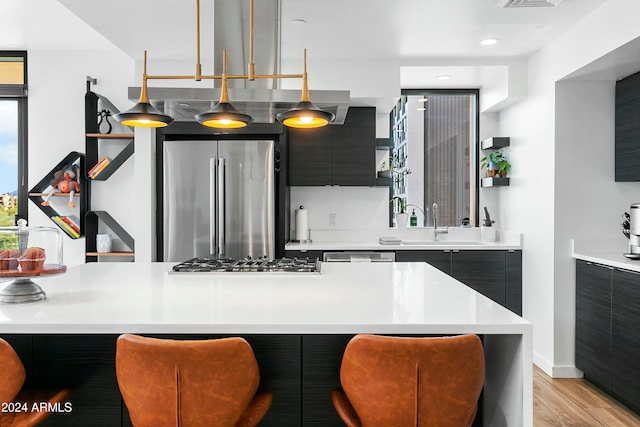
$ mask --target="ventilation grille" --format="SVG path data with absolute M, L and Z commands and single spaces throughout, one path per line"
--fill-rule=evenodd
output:
M 556 6 L 563 0 L 499 0 L 498 5 L 503 8 L 533 7 L 551 7 Z

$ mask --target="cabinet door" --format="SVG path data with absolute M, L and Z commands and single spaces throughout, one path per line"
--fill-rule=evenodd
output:
M 506 307 L 510 310 L 519 315 L 522 316 L 522 251 L 506 251 L 506 280 L 505 284 L 506 288 Z
M 610 369 L 611 357 L 611 268 L 577 260 L 576 268 L 576 366 L 584 372 L 586 378 L 607 390 L 611 389 L 611 373 Z
M 447 274 L 451 274 L 451 251 L 424 251 L 410 250 L 404 251 L 396 251 L 396 262 L 426 262 L 439 270 Z
M 340 367 L 345 347 L 353 336 L 349 335 L 302 335 L 302 426 L 309 426 L 327 427 L 334 426 L 345 426 L 334 409 L 331 399 L 331 390 L 340 387 Z
M 332 146 L 333 130 L 334 126 L 323 126 L 325 127 L 313 129 L 302 129 L 292 128 L 288 130 L 288 181 L 290 186 L 300 186 L 333 185 L 332 167 Z
M 612 275 L 612 305 L 611 388 L 614 393 L 636 410 L 640 409 L 640 274 L 632 272 L 613 270 Z
M 375 145 L 375 107 L 351 107 L 348 111 L 344 124 L 333 126 L 333 185 L 364 186 L 374 186 L 376 182 L 375 154 L 376 150 Z
M 640 138 L 640 123 L 638 120 L 638 113 L 640 110 L 640 72 L 621 80 L 616 83 L 615 94 L 615 181 L 619 182 L 640 180 L 640 145 L 638 141 Z
M 505 287 L 506 276 L 505 267 L 505 251 L 463 251 L 452 253 L 452 276 L 473 289 L 505 307 L 506 304 Z

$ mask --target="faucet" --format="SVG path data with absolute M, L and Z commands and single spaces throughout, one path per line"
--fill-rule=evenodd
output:
M 434 240 L 438 242 L 438 236 L 441 234 L 447 234 L 448 232 L 448 228 L 438 230 L 437 219 L 437 215 L 438 207 L 437 203 L 433 203 L 433 212 L 434 232 Z

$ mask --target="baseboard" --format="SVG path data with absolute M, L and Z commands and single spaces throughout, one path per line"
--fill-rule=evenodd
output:
M 548 362 L 545 358 L 540 356 L 537 352 L 534 351 L 533 358 L 534 364 L 552 378 L 583 378 L 583 372 L 573 365 L 555 366 Z
M 552 378 L 583 378 L 583 372 L 574 366 L 568 365 L 566 366 L 554 366 L 552 369 L 552 374 L 553 372 Z

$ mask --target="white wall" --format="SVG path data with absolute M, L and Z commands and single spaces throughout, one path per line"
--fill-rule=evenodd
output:
M 308 210 L 308 225 L 310 230 L 380 230 L 388 227 L 389 205 L 389 189 L 385 187 L 357 187 L 324 186 L 320 187 L 291 187 L 291 217 L 291 235 L 295 237 L 295 210 L 302 205 Z M 329 214 L 336 214 L 336 223 L 332 227 L 329 223 Z
M 611 0 L 529 59 L 528 71 L 529 81 L 527 98 L 500 113 L 500 134 L 511 136 L 512 185 L 499 193 L 499 203 L 509 230 L 523 232 L 523 316 L 534 323 L 534 362 L 549 374 L 556 376 L 575 376 L 573 340 L 574 328 L 574 266 L 568 242 L 571 237 L 592 237 L 596 234 L 608 237 L 620 232 L 616 226 L 625 207 L 638 198 L 637 185 L 613 183 L 611 164 L 605 166 L 594 164 L 598 158 L 611 160 L 613 153 L 613 121 L 612 82 L 581 84 L 556 83 L 564 77 L 639 36 L 640 30 L 634 22 L 640 11 L 640 2 L 633 0 Z M 582 197 L 590 197 L 591 202 L 586 204 Z M 584 89 L 593 90 L 596 96 L 592 95 Z
M 640 185 L 636 183 L 616 183 L 614 173 L 614 136 L 615 81 L 596 81 L 592 82 L 559 82 L 556 86 L 556 177 L 555 220 L 556 224 L 555 243 L 556 262 L 555 273 L 555 305 L 554 315 L 556 324 L 554 366 L 559 371 L 574 364 L 573 354 L 575 333 L 575 312 L 566 308 L 575 306 L 575 268 L 571 255 L 571 239 L 618 239 L 622 248 L 627 240 L 621 233 L 622 212 L 629 211 L 629 205 L 640 199 Z
M 64 157 L 71 151 L 85 152 L 84 96 L 86 91 L 86 75 L 99 79 L 93 90 L 109 98 L 115 105 L 128 107 L 131 103 L 126 99 L 127 88 L 133 80 L 133 61 L 116 49 L 106 51 L 28 50 L 28 77 L 29 81 L 28 116 L 28 172 L 29 188 L 36 184 Z M 106 209 L 133 235 L 132 222 L 135 212 L 130 211 L 134 194 L 127 190 L 133 177 L 131 164 L 126 164 L 105 183 L 96 183 L 92 188 L 92 210 Z M 69 266 L 84 263 L 85 239 L 72 240 L 64 236 L 64 263 Z M 29 225 L 40 225 L 53 226 L 52 222 L 29 200 Z

